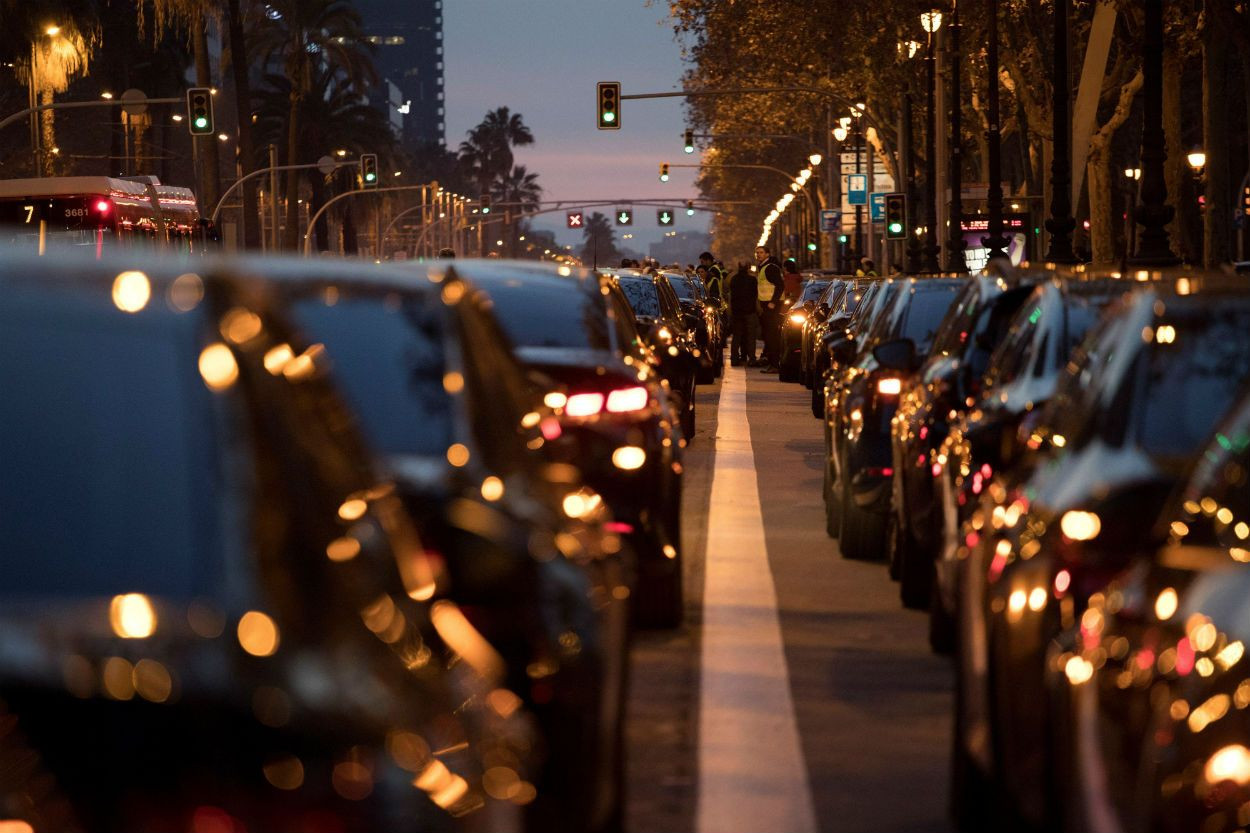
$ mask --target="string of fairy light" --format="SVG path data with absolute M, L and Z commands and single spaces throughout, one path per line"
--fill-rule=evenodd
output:
M 773 226 L 781 217 L 793 201 L 800 190 L 804 188 L 812 176 L 816 167 L 824 160 L 820 153 L 813 153 L 808 157 L 809 165 L 800 172 L 789 185 L 789 192 L 778 199 L 773 209 L 763 222 L 762 232 L 757 245 L 762 246 L 766 244 L 770 238 Z

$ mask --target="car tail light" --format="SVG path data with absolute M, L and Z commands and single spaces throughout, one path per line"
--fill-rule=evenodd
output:
M 605 396 L 600 393 L 583 393 L 569 396 L 564 407 L 565 413 L 572 417 L 586 417 L 596 415 L 602 410 L 605 403 Z
M 901 379 L 888 377 L 879 379 L 877 386 L 877 390 L 879 394 L 891 396 L 899 395 L 901 392 Z
M 99 199 L 94 204 L 94 208 L 97 213 L 101 215 L 107 215 L 111 210 L 113 206 L 111 201 L 106 199 Z
M 606 410 L 613 413 L 623 413 L 641 410 L 647 407 L 649 400 L 649 394 L 647 388 L 640 386 L 615 390 L 609 393 L 606 400 Z

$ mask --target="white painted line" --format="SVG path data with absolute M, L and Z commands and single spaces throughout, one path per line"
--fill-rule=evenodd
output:
M 726 368 L 719 405 L 715 460 L 709 510 L 703 612 L 696 833 L 815 833 L 816 823 L 807 771 L 799 738 L 778 615 L 775 589 L 768 561 L 746 406 L 746 372 L 741 368 Z

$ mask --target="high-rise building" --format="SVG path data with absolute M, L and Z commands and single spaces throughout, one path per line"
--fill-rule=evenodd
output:
M 375 45 L 374 60 L 383 81 L 370 97 L 377 106 L 386 107 L 393 125 L 397 115 L 403 125 L 397 133 L 403 144 L 409 146 L 432 143 L 445 144 L 443 24 L 443 0 L 355 0 L 354 4 L 361 16 L 365 37 Z

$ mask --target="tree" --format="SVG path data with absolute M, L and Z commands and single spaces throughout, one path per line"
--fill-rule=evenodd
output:
M 286 126 L 286 163 L 291 164 L 314 161 L 301 155 L 301 131 L 306 127 L 301 118 L 305 98 L 312 94 L 316 64 L 322 64 L 333 68 L 355 92 L 362 95 L 377 79 L 367 43 L 361 34 L 361 17 L 346 0 L 269 0 L 252 40 L 253 52 L 265 62 L 278 62 L 290 84 L 290 103 Z M 299 199 L 300 170 L 287 172 L 285 190 L 286 210 L 283 244 L 288 249 L 297 248 L 299 236 Z
M 580 257 L 583 263 L 588 263 L 593 266 L 614 264 L 620 260 L 620 254 L 616 247 L 614 229 L 610 218 L 599 212 L 594 212 L 586 218 L 583 233 L 584 239 Z
M 534 144 L 534 137 L 519 113 L 511 113 L 508 107 L 500 107 L 487 113 L 482 122 L 468 132 L 468 138 L 460 145 L 460 160 L 465 173 L 477 186 L 479 193 L 492 193 L 496 183 L 507 177 L 513 166 L 513 147 Z
M 525 166 L 514 166 L 507 176 L 495 182 L 491 192 L 497 204 L 508 204 L 503 216 L 518 218 L 505 225 L 504 239 L 509 241 L 509 256 L 516 258 L 519 252 L 519 235 L 522 222 L 518 217 L 537 210 L 543 190 L 537 181 L 537 174 L 528 172 Z

